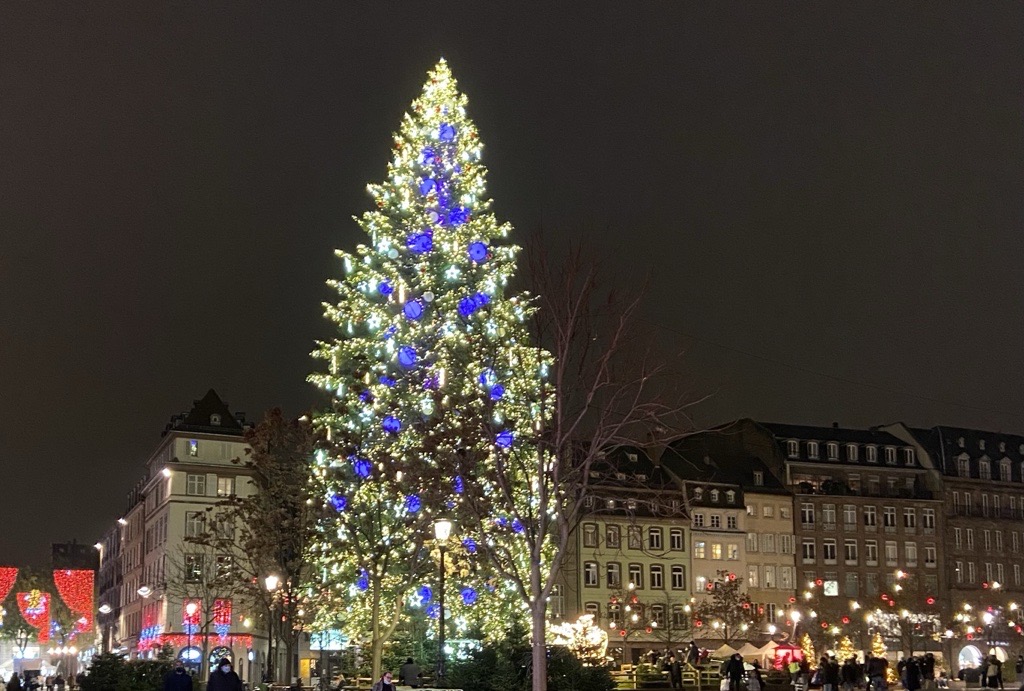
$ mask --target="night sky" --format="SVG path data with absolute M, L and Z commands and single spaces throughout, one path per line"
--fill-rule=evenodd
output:
M 742 417 L 817 424 L 942 423 L 1024 433 L 1024 193 L 1024 40 L 1022 3 L 619 3 L 300 3 L 4 3 L 0 8 L 0 363 L 0 563 L 47 562 L 50 541 L 74 538 L 91 543 L 116 519 L 170 415 L 185 411 L 211 387 L 252 419 L 275 404 L 296 415 L 318 398 L 306 381 L 314 339 L 330 335 L 319 304 L 331 296 L 323 282 L 341 271 L 332 251 L 361 240 L 351 216 L 370 208 L 365 184 L 384 175 L 394 129 L 438 57 L 448 58 L 481 132 L 495 213 L 516 225 L 518 242 L 543 227 L 552 246 L 579 237 L 604 259 L 609 285 L 651 281 L 643 324 L 663 350 L 674 353 L 694 395 L 712 395 L 692 412 L 700 426 Z

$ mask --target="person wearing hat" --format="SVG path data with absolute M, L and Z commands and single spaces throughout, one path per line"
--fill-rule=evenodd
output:
M 227 658 L 222 658 L 218 663 L 216 668 L 211 674 L 205 691 L 243 691 L 243 687 L 240 679 L 232 669 L 231 661 Z
M 193 683 L 191 675 L 188 674 L 181 659 L 177 659 L 173 670 L 164 677 L 163 691 L 193 691 Z

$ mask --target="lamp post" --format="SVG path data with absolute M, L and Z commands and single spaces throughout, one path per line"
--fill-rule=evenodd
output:
M 280 584 L 280 579 L 278 576 L 271 574 L 264 579 L 264 584 L 271 598 L 269 607 L 268 620 L 268 674 L 272 684 L 276 679 L 276 660 L 274 656 L 274 642 L 275 638 L 274 631 L 274 616 L 277 591 Z
M 185 610 L 187 617 L 185 626 L 187 637 L 186 654 L 189 666 L 191 668 L 192 649 L 191 640 L 194 625 L 193 623 L 193 619 L 198 609 L 198 605 L 193 601 L 186 603 Z
M 438 632 L 439 646 L 437 668 L 437 676 L 439 680 L 444 678 L 445 669 L 445 559 L 446 543 L 451 533 L 452 527 L 452 521 L 445 519 L 440 519 L 434 522 L 434 531 L 435 537 L 439 544 L 440 559 L 439 564 L 439 617 Z

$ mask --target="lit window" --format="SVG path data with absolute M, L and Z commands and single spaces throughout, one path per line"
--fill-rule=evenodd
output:
M 188 455 L 191 457 L 197 457 L 199 450 L 199 445 L 198 440 L 192 439 L 187 441 L 188 451 Z
M 621 566 L 619 563 L 609 562 L 606 566 L 607 588 L 621 588 Z
M 235 496 L 235 477 L 218 477 L 217 495 L 223 497 Z
M 763 486 L 764 482 L 764 475 L 763 471 L 753 471 L 753 484 L 756 486 Z
M 584 587 L 596 587 L 598 584 L 598 566 L 597 562 L 585 562 L 584 567 Z
M 598 527 L 596 524 L 588 523 L 583 525 L 583 546 L 589 548 L 593 548 L 597 547 L 598 539 L 597 535 Z
M 702 559 L 706 558 L 706 542 L 702 541 L 694 541 L 694 558 Z

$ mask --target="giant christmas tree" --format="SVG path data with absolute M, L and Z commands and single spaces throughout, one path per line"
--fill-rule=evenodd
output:
M 528 478 L 500 473 L 504 457 L 527 448 L 544 423 L 539 405 L 544 389 L 545 354 L 529 345 L 524 322 L 532 310 L 525 296 L 507 294 L 518 249 L 505 241 L 511 229 L 489 213 L 479 137 L 446 63 L 438 63 L 397 133 L 386 181 L 368 187 L 378 208 L 357 219 L 368 240 L 353 253 L 339 251 L 345 275 L 330 284 L 338 290 L 338 302 L 326 305 L 326 317 L 338 328 L 334 339 L 321 343 L 315 353 L 327 366 L 309 379 L 331 393 L 332 406 L 315 417 L 328 442 L 317 456 L 313 478 L 325 503 L 316 560 L 328 596 L 321 599 L 326 618 L 341 619 L 354 631 L 361 631 L 373 652 L 374 676 L 379 674 L 381 648 L 394 629 L 404 605 L 415 599 L 437 614 L 436 595 L 428 585 L 438 566 L 430 559 L 431 524 L 440 517 L 457 518 L 466 492 L 485 493 L 493 482 L 525 483 L 516 494 L 529 496 Z M 494 538 L 457 521 L 449 546 L 473 555 L 478 541 Z M 458 604 L 472 606 L 479 591 L 468 579 L 450 586 Z M 513 538 L 521 527 L 515 516 L 494 515 L 494 526 Z

